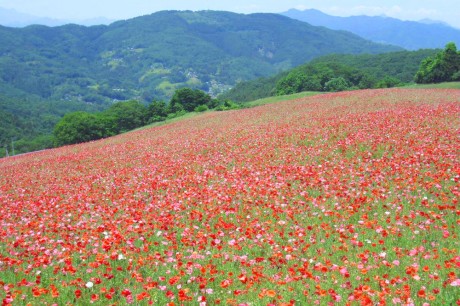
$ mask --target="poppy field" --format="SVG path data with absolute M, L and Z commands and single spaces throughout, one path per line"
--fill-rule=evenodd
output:
M 0 159 L 0 298 L 2 305 L 377 305 L 460 305 L 460 91 L 453 89 L 389 89 L 333 93 L 234 111 L 205 113 L 195 117 L 94 142 Z

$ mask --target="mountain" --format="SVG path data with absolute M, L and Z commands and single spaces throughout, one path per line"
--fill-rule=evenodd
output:
M 442 21 L 429 19 L 430 18 L 425 18 L 417 21 L 420 23 L 432 25 L 433 24 L 438 24 L 443 25 L 448 27 L 452 27 L 447 23 Z
M 333 53 L 377 53 L 398 50 L 397 47 L 381 45 L 367 41 L 353 34 L 316 27 L 275 14 L 262 14 L 244 15 L 232 13 L 207 11 L 195 12 L 166 11 L 129 20 L 116 22 L 108 26 L 87 27 L 75 25 L 48 27 L 35 25 L 22 28 L 0 27 L 0 86 L 9 86 L 29 94 L 34 94 L 42 98 L 56 100 L 77 100 L 86 103 L 104 103 L 138 97 L 147 100 L 169 97 L 176 88 L 186 86 L 195 87 L 213 92 L 221 90 L 233 85 L 239 80 L 246 80 L 269 75 L 296 66 L 321 55 Z
M 94 18 L 86 20 L 65 20 L 39 17 L 19 12 L 12 9 L 0 8 L 0 25 L 11 27 L 23 27 L 31 25 L 59 26 L 72 23 L 88 26 L 105 24 L 109 24 L 113 22 L 113 20 L 101 17 L 99 18 Z
M 169 99 L 176 89 L 183 87 L 199 88 L 215 95 L 233 86 L 239 81 L 268 76 L 301 64 L 321 55 L 335 53 L 379 53 L 401 49 L 397 47 L 374 43 L 347 32 L 330 30 L 323 27 L 317 27 L 276 14 L 255 14 L 249 15 L 212 11 L 163 11 L 154 14 L 113 23 L 108 26 L 97 26 L 87 27 L 74 24 L 56 27 L 35 25 L 22 28 L 0 27 L 0 111 L 10 115 L 8 127 L 2 127 L 6 122 L 0 122 L 0 145 L 9 139 L 31 136 L 38 131 L 45 133 L 50 131 L 52 127 L 65 112 L 79 110 L 92 111 L 107 108 L 115 101 L 133 99 L 150 102 L 154 99 Z M 15 122 L 23 128 L 8 134 Z M 34 123 L 33 127 L 20 124 L 23 120 Z
M 382 43 L 397 45 L 409 50 L 416 50 L 426 48 L 442 48 L 449 42 L 454 42 L 460 46 L 460 30 L 454 28 L 448 25 L 441 23 L 432 21 L 428 22 L 403 21 L 398 19 L 381 16 L 361 16 L 341 17 L 328 15 L 320 11 L 312 9 L 303 11 L 292 9 L 281 14 L 282 15 L 317 26 L 323 26 L 332 29 L 349 31 L 366 39 Z

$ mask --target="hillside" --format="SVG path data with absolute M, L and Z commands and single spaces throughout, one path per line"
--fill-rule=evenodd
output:
M 66 112 L 78 110 L 98 110 L 107 108 L 113 101 L 135 99 L 148 103 L 155 99 L 169 99 L 177 88 L 188 87 L 203 89 L 215 95 L 233 86 L 236 82 L 274 74 L 324 54 L 335 53 L 375 53 L 391 51 L 399 48 L 372 43 L 349 33 L 334 31 L 310 25 L 274 14 L 259 14 L 245 15 L 225 12 L 205 11 L 198 12 L 182 11 L 165 11 L 115 23 L 108 26 L 87 26 L 69 25 L 57 27 L 31 26 L 23 28 L 0 27 L 0 111 L 8 116 L 20 116 L 22 120 L 34 122 L 34 128 L 24 130 L 18 125 L 13 132 L 9 122 L 0 122 L 0 130 L 11 131 L 0 135 L 0 146 L 10 142 L 12 137 L 16 139 L 44 132 L 50 132 L 50 128 Z
M 440 50 L 426 49 L 427 50 L 393 52 L 373 55 L 369 54 L 355 55 L 347 55 L 333 54 L 320 57 L 298 67 L 283 72 L 271 77 L 258 79 L 239 83 L 234 88 L 220 96 L 223 99 L 228 99 L 240 102 L 246 102 L 265 97 L 271 96 L 276 94 L 276 86 L 279 81 L 291 75 L 299 72 L 304 73 L 307 67 L 319 65 L 332 65 L 336 64 L 345 66 L 352 70 L 365 75 L 376 83 L 388 77 L 394 78 L 403 83 L 408 83 L 413 82 L 415 74 L 418 70 L 423 59 L 429 56 L 436 54 Z
M 458 300 L 460 255 L 458 193 L 458 121 L 460 117 L 460 96 L 457 90 L 417 90 L 385 89 L 328 94 L 230 112 L 211 112 L 188 119 L 95 142 L 64 147 L 0 160 L 0 278 L 3 282 L 0 299 L 5 304 L 64 305 L 70 301 L 78 305 L 165 305 L 169 303 L 189 305 L 250 305 L 328 305 L 351 301 L 364 305 L 389 304 L 397 300 L 407 304 L 455 305 Z
M 427 48 L 443 48 L 448 42 L 454 42 L 460 46 L 460 30 L 442 23 L 405 21 L 389 17 L 373 16 L 361 16 L 341 17 L 328 15 L 320 11 L 312 9 L 301 11 L 294 9 L 288 11 L 281 14 L 294 19 L 303 21 L 316 26 L 323 26 L 332 29 L 349 31 L 364 38 L 377 42 L 400 46 L 409 50 L 415 50 Z
M 173 88 L 188 85 L 211 91 L 218 91 L 235 84 L 237 80 L 245 80 L 268 75 L 300 64 L 318 56 L 331 53 L 378 53 L 390 51 L 398 48 L 375 44 L 348 33 L 333 31 L 319 27 L 315 27 L 273 14 L 261 14 L 243 15 L 234 13 L 209 11 L 195 12 L 164 11 L 150 15 L 114 23 L 109 26 L 99 26 L 87 27 L 72 25 L 51 28 L 43 26 L 32 26 L 20 29 L 0 27 L 0 79 L 3 83 L 47 99 L 75 99 L 90 103 L 103 103 L 118 99 L 140 97 L 147 100 L 170 96 Z

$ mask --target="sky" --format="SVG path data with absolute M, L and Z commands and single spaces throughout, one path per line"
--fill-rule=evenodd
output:
M 317 9 L 329 14 L 337 16 L 366 15 L 384 15 L 405 20 L 415 20 L 428 19 L 444 21 L 460 29 L 460 0 L 368 0 L 364 1 L 354 0 L 251 0 L 229 0 L 221 1 L 217 0 L 211 1 L 200 0 L 196 1 L 186 0 L 60 0 L 0 0 L 0 7 L 15 10 L 19 12 L 41 17 L 70 20 L 82 20 L 101 17 L 105 17 L 112 20 L 127 19 L 163 10 L 222 10 L 243 13 L 266 12 L 277 13 L 286 11 L 291 8 L 304 9 Z

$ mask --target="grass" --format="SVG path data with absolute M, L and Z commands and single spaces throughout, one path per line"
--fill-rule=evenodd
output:
M 401 87 L 402 88 L 406 88 L 425 89 L 460 89 L 460 82 L 443 82 L 445 83 L 429 84 L 412 84 Z
M 289 95 L 277 96 L 269 97 L 260 99 L 250 102 L 249 102 L 242 104 L 246 107 L 253 107 L 268 104 L 274 103 L 302 98 L 317 95 L 322 93 L 318 92 L 312 92 L 308 91 L 306 92 L 302 92 Z

